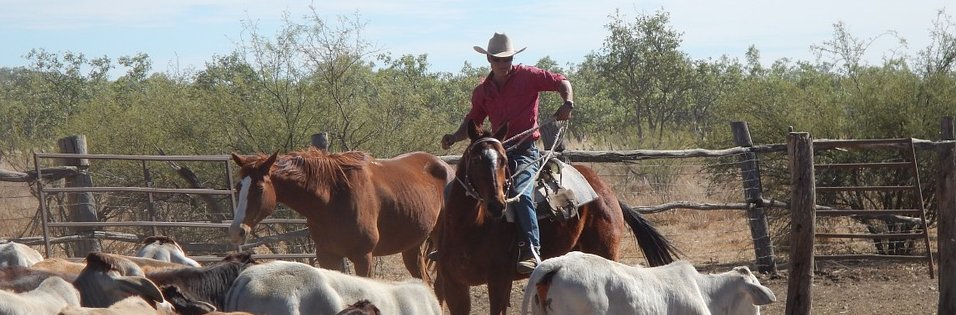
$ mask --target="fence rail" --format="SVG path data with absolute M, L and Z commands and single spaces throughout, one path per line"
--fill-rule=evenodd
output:
M 229 155 L 132 155 L 110 154 L 89 154 L 67 153 L 35 153 L 36 157 L 41 158 L 79 159 L 124 160 L 147 161 L 192 161 L 227 162 L 231 159 Z

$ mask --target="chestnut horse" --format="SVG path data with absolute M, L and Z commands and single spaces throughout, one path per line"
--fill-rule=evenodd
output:
M 507 133 L 507 123 L 493 135 L 472 122 L 468 132 L 471 142 L 460 159 L 456 172 L 457 179 L 448 188 L 445 207 L 437 231 L 437 274 L 435 289 L 439 300 L 445 302 L 453 315 L 471 314 L 469 286 L 486 284 L 490 302 L 490 314 L 507 314 L 513 281 L 529 277 L 518 274 L 515 267 L 518 255 L 516 243 L 518 236 L 517 225 L 503 219 L 506 202 L 506 193 L 508 177 L 506 151 L 501 141 Z M 591 253 L 613 260 L 619 260 L 619 247 L 628 225 L 637 238 L 640 247 L 653 267 L 671 262 L 678 252 L 648 221 L 619 201 L 609 185 L 602 181 L 593 170 L 583 165 L 573 165 L 588 181 L 599 197 L 579 207 L 579 215 L 565 221 L 541 219 L 539 223 L 540 229 L 542 259 L 559 256 L 573 250 Z
M 435 156 L 424 152 L 412 152 L 388 159 L 374 159 L 365 153 L 353 151 L 333 155 L 315 148 L 282 155 L 231 156 L 240 167 L 239 200 L 229 232 L 234 243 L 240 244 L 255 225 L 274 212 L 277 202 L 288 206 L 306 218 L 310 235 L 316 246 L 316 257 L 320 266 L 327 269 L 338 269 L 344 257 L 353 262 L 356 274 L 367 277 L 372 273 L 372 257 L 401 253 L 405 266 L 414 277 L 421 278 L 426 274 L 422 246 L 435 226 L 443 204 L 443 191 L 453 174 L 449 165 Z

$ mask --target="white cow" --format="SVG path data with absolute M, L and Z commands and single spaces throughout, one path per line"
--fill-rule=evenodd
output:
M 14 242 L 4 241 L 0 245 L 0 267 L 17 266 L 29 267 L 44 259 L 42 255 L 36 250 L 26 245 Z
M 759 314 L 759 305 L 769 304 L 777 299 L 772 291 L 760 283 L 747 267 L 735 267 L 732 271 L 711 275 L 700 274 L 689 262 L 679 261 L 663 266 L 649 268 L 628 266 L 596 255 L 577 252 L 571 253 L 543 261 L 530 276 L 525 292 L 521 314 L 547 314 L 551 315 L 572 314 L 647 314 L 708 315 L 712 314 L 741 315 Z
M 0 315 L 54 315 L 61 309 L 68 306 L 80 306 L 80 294 L 70 283 L 59 277 L 54 277 L 46 278 L 36 289 L 27 292 L 17 293 L 0 290 Z
M 240 274 L 227 294 L 224 304 L 224 311 L 244 311 L 256 314 L 282 315 L 315 314 L 335 314 L 358 300 L 368 300 L 379 308 L 382 314 L 393 314 L 440 315 L 442 311 L 438 301 L 431 289 L 418 279 L 414 279 L 401 282 L 387 282 L 349 275 L 336 271 L 317 268 L 302 263 L 283 261 L 274 261 L 248 267 Z
M 143 242 L 144 245 L 138 252 L 136 256 L 138 257 L 154 259 L 156 260 L 181 264 L 194 267 L 202 267 L 199 263 L 192 259 L 187 257 L 181 246 L 177 242 L 170 238 L 165 236 L 149 236 Z

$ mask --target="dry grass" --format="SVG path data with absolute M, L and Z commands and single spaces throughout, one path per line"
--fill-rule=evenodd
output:
M 34 216 L 39 205 L 39 201 L 31 192 L 30 187 L 27 183 L 9 182 L 0 181 L 0 239 L 11 238 L 19 236 L 29 225 Z M 9 164 L 4 163 L 0 163 L 0 168 L 7 169 L 11 169 Z

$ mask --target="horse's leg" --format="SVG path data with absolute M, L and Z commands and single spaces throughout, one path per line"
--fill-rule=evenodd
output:
M 511 273 L 495 273 L 493 278 L 489 279 L 487 286 L 490 303 L 490 314 L 495 315 L 505 315 L 510 303 L 510 298 L 512 286 Z
M 470 315 L 471 308 L 470 299 L 470 287 L 466 285 L 457 282 L 445 275 L 439 275 L 439 279 L 436 282 L 436 290 L 441 290 L 441 293 L 435 295 L 443 296 L 451 315 Z
M 356 275 L 364 277 L 370 277 L 372 273 L 372 266 L 373 256 L 370 251 L 363 256 L 353 257 L 348 258 L 353 262 Z
M 425 280 L 426 282 L 430 282 L 430 279 L 423 278 L 426 274 L 424 268 L 425 264 L 424 257 L 421 251 L 423 246 L 419 246 L 407 250 L 402 252 L 402 256 L 403 262 L 406 268 L 411 274 L 413 277 Z
M 343 273 L 348 273 L 348 270 L 343 270 L 345 267 L 344 263 L 346 258 L 341 255 L 319 250 L 315 250 L 315 259 L 323 269 L 336 270 L 340 271 Z M 371 253 L 369 253 L 364 265 L 359 262 L 363 260 L 350 258 L 355 269 L 355 274 L 364 277 L 368 277 L 371 273 Z
M 343 270 L 344 266 L 343 261 L 344 257 L 338 254 L 331 253 L 326 251 L 316 250 L 316 259 L 320 267 L 324 269 L 335 270 L 340 271 L 344 273 L 348 273 L 348 270 Z
M 583 206 L 579 209 L 580 213 L 588 214 L 587 220 L 589 221 L 582 231 L 580 236 L 577 241 L 576 250 L 601 256 L 611 260 L 618 260 L 619 256 L 619 245 L 622 238 L 620 231 L 608 217 L 607 215 L 596 215 L 599 213 L 611 213 L 612 209 L 602 200 L 597 200 Z

